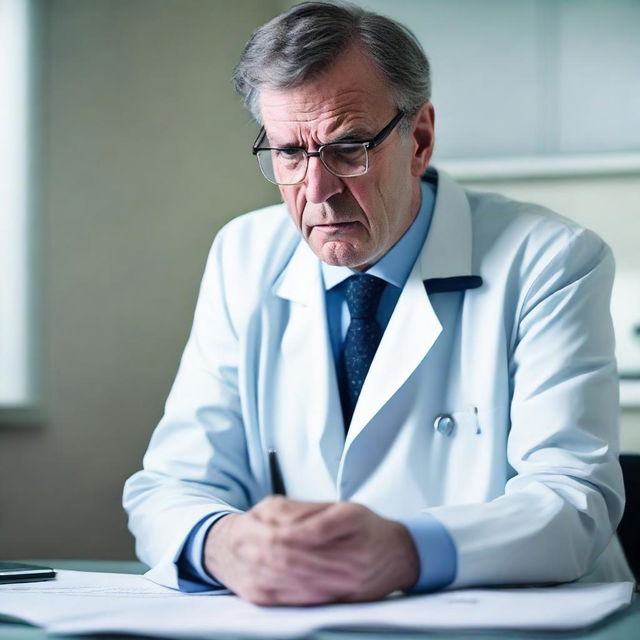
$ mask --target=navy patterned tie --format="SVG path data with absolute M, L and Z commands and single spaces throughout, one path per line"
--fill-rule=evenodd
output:
M 386 284 L 383 280 L 369 275 L 349 277 L 345 283 L 345 296 L 351 319 L 344 343 L 341 361 L 341 397 L 345 427 L 350 424 L 354 409 L 366 376 L 381 338 L 382 333 L 375 316 L 382 292 Z

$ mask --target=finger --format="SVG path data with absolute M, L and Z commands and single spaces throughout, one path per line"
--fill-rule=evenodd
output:
M 352 583 L 350 567 L 330 556 L 320 555 L 314 552 L 285 546 L 276 541 L 269 544 L 250 545 L 243 556 L 243 585 L 239 585 L 241 589 L 246 588 L 248 592 L 259 598 L 259 604 L 315 604 L 335 601 L 346 596 L 350 591 L 344 587 Z M 253 597 L 247 596 L 253 601 Z
M 307 605 L 341 601 L 354 593 L 352 577 L 345 571 L 344 567 L 338 564 L 329 570 L 326 566 L 313 566 L 302 561 L 296 564 L 296 568 L 285 575 L 272 567 L 263 566 L 255 575 L 254 585 L 269 593 L 273 604 L 286 604 Z
M 287 533 L 287 527 L 277 526 L 264 523 L 256 519 L 251 534 L 244 539 L 238 557 L 254 568 L 263 568 L 284 576 L 292 576 L 307 579 L 316 575 L 342 575 L 346 572 L 341 556 L 334 553 L 320 552 L 316 549 L 293 545 L 287 541 L 292 536 Z
M 324 509 L 313 512 L 282 533 L 284 541 L 296 546 L 319 547 L 345 540 L 351 537 L 360 537 L 366 534 L 372 518 L 379 518 L 375 514 L 365 507 L 354 503 L 335 503 Z
M 263 500 L 250 510 L 252 514 L 263 522 L 276 525 L 291 525 L 331 506 L 334 503 L 320 502 L 311 502 L 291 500 L 282 496 L 270 496 Z

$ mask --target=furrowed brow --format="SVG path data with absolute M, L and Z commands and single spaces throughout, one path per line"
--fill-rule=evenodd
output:
M 270 137 L 267 131 L 264 140 L 263 146 L 267 146 L 272 148 L 287 149 L 295 148 L 300 149 L 304 148 L 299 141 L 289 140 L 290 141 L 283 140 L 278 140 L 276 136 L 275 138 Z
M 357 129 L 352 129 L 345 132 L 343 134 L 336 138 L 331 139 L 329 142 L 335 143 L 348 142 L 359 142 L 368 140 L 372 138 L 372 134 L 368 131 L 360 128 L 355 128 Z
M 282 143 L 274 141 L 267 137 L 266 140 L 268 143 L 269 147 L 281 149 L 303 149 L 304 147 L 298 142 L 290 141 L 292 142 L 286 142 Z
M 367 130 L 362 128 L 354 128 L 346 131 L 335 137 L 332 138 L 321 144 L 355 142 L 360 142 L 370 140 L 374 134 Z M 269 147 L 285 149 L 305 149 L 305 147 L 297 140 L 282 142 L 278 140 L 271 139 L 267 132 L 266 139 Z

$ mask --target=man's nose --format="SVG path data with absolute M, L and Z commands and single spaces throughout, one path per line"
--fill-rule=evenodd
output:
M 343 181 L 328 170 L 317 156 L 313 156 L 308 159 L 307 173 L 305 177 L 306 193 L 306 200 L 311 203 L 318 204 L 326 202 L 331 197 L 339 193 L 344 189 L 344 185 Z

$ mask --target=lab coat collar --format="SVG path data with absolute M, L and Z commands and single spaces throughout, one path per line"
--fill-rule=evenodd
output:
M 438 184 L 434 211 L 429 232 L 419 258 L 422 279 L 447 278 L 472 275 L 472 232 L 470 207 L 466 195 L 460 186 L 455 183 L 449 175 L 438 169 L 437 174 Z
M 321 263 L 306 242 L 301 238 L 293 254 L 285 268 L 274 284 L 272 290 L 276 296 L 305 305 L 312 304 L 317 293 L 318 285 L 322 283 Z M 322 293 L 324 295 L 324 287 L 320 286 Z

